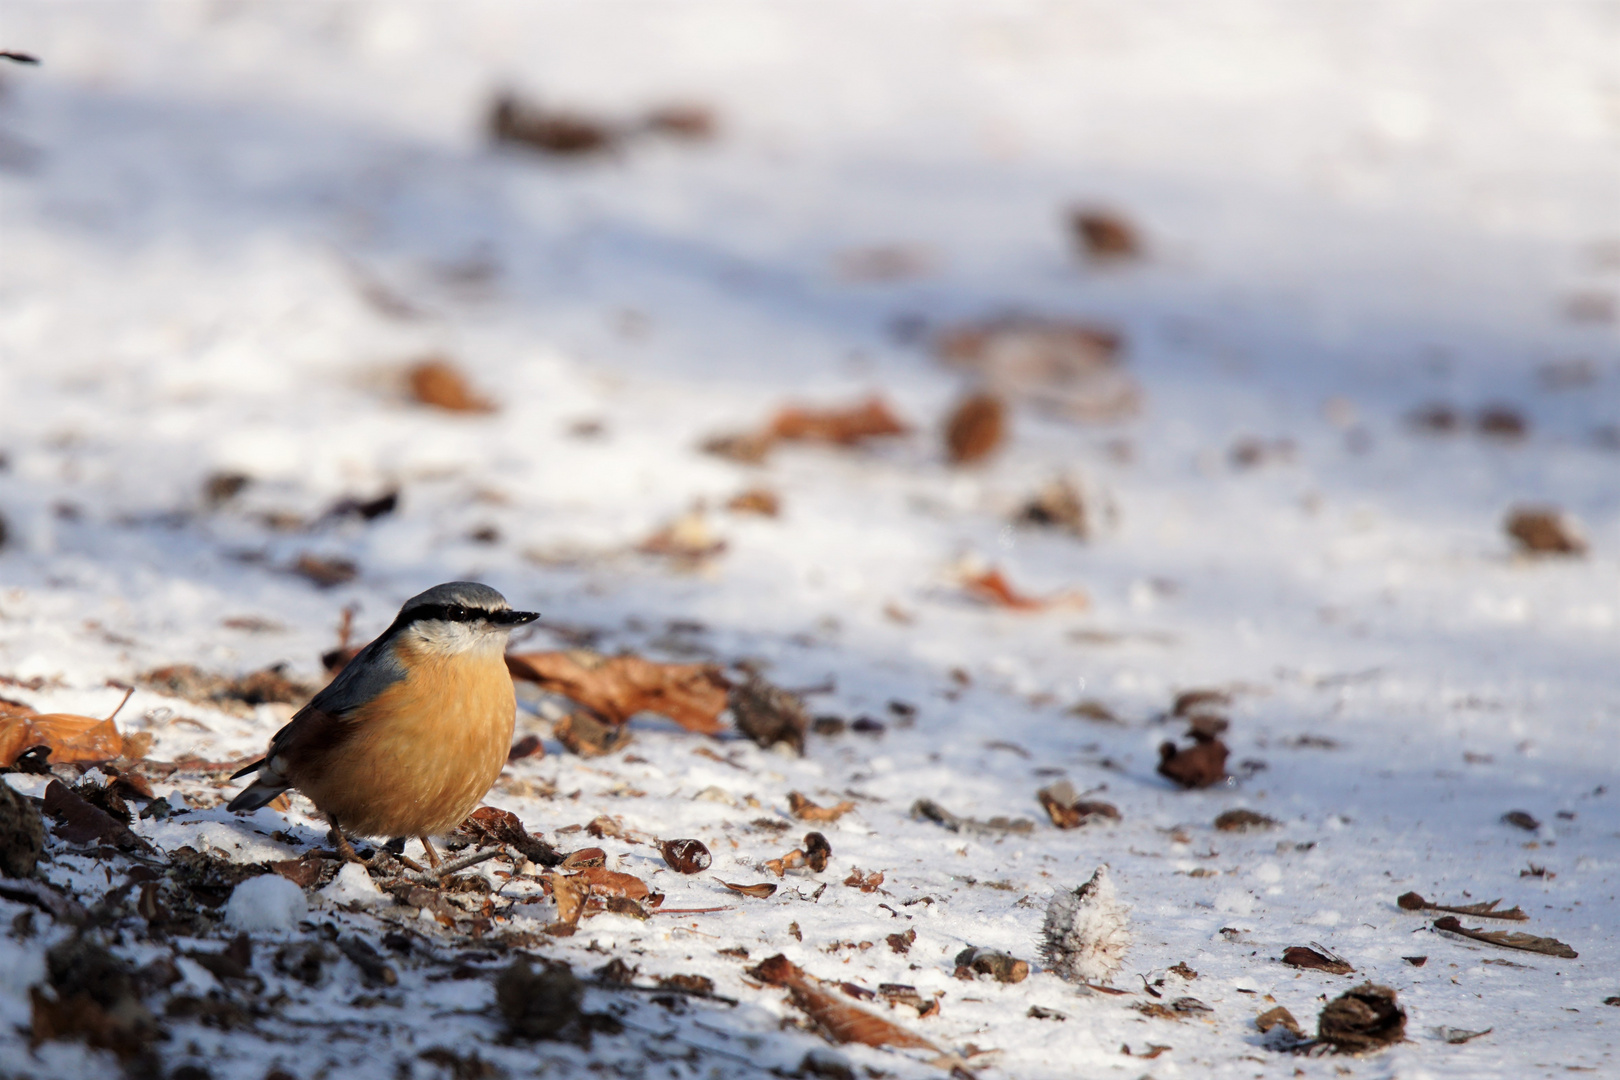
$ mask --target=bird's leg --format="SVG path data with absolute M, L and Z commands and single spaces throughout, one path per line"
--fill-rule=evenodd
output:
M 335 819 L 328 817 L 331 824 L 328 839 L 344 862 L 351 862 L 366 865 L 360 858 L 342 831 L 340 826 Z
M 437 870 L 442 864 L 442 860 L 428 836 L 421 834 L 418 838 L 423 845 L 431 868 Z

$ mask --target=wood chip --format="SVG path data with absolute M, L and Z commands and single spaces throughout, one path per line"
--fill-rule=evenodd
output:
M 1319 1016 L 1318 1039 L 1345 1053 L 1361 1053 L 1379 1049 L 1403 1041 L 1407 1013 L 1397 1002 L 1396 991 L 1386 986 L 1379 986 L 1368 982 L 1353 988 L 1326 1005 Z

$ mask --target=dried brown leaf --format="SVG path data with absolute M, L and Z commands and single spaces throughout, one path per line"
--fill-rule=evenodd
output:
M 1360 1053 L 1383 1048 L 1403 1040 L 1406 1017 L 1404 1008 L 1398 1005 L 1396 992 L 1389 987 L 1375 985 L 1369 982 L 1353 988 L 1324 1007 L 1318 1020 L 1318 1039 L 1344 1053 Z
M 810 719 L 799 697 L 757 675 L 750 675 L 745 682 L 732 688 L 728 699 L 737 728 L 762 747 L 768 748 L 785 742 L 802 755 Z
M 321 588 L 331 588 L 353 581 L 359 575 L 359 566 L 352 560 L 341 556 L 323 557 L 307 552 L 299 555 L 291 570 Z
M 638 900 L 647 898 L 650 893 L 648 886 L 640 879 L 630 874 L 609 870 L 603 867 L 587 867 L 572 875 L 569 880 L 592 892 L 609 896 L 623 896 Z
M 458 367 L 443 357 L 430 357 L 411 366 L 406 373 L 411 396 L 419 403 L 452 412 L 485 413 L 494 412 L 495 405 L 474 391 Z
M 1070 591 L 1043 598 L 1031 597 L 1020 592 L 1013 587 L 999 568 L 991 568 L 963 575 L 962 584 L 969 594 L 991 605 L 1019 611 L 1040 611 L 1056 607 L 1083 609 L 1089 606 L 1089 599 L 1083 591 Z
M 624 133 L 607 121 L 580 113 L 543 107 L 510 94 L 503 94 L 494 101 L 488 119 L 489 135 L 498 143 L 513 143 L 548 154 L 562 156 L 579 156 L 609 151 L 618 145 Z
M 146 842 L 132 832 L 127 825 L 103 810 L 93 805 L 60 781 L 54 779 L 47 785 L 43 800 L 43 812 L 56 822 L 55 834 L 68 842 L 77 845 L 96 843 L 112 845 L 122 850 L 152 850 Z
M 1511 510 L 1504 523 L 1504 529 L 1524 553 L 1579 556 L 1587 552 L 1587 543 L 1567 516 L 1554 508 L 1522 507 Z
M 948 457 L 951 463 L 959 465 L 976 463 L 987 457 L 1000 446 L 1006 437 L 1007 409 L 1002 398 L 992 393 L 980 392 L 969 395 L 957 404 L 946 421 L 944 436 Z
M 1157 772 L 1185 788 L 1202 788 L 1221 782 L 1227 777 L 1225 765 L 1229 750 L 1219 738 L 1200 739 L 1192 747 L 1180 748 L 1168 740 L 1160 746 L 1160 761 Z
M 1285 949 L 1282 959 L 1285 964 L 1299 968 L 1325 971 L 1331 974 L 1342 975 L 1352 974 L 1355 969 L 1339 957 L 1327 955 L 1312 948 L 1301 946 L 1293 946 Z
M 1405 910 L 1414 911 L 1439 911 L 1473 916 L 1513 921 L 1527 921 L 1529 917 L 1518 906 L 1505 910 L 1498 910 L 1496 906 L 1502 903 L 1500 899 L 1479 903 L 1464 905 L 1443 905 L 1429 902 L 1415 892 L 1406 892 L 1396 899 L 1398 906 Z
M 781 501 L 779 496 L 771 490 L 762 488 L 751 488 L 736 495 L 727 501 L 726 508 L 735 513 L 742 513 L 774 518 L 779 516 L 781 508 Z
M 25 715 L 0 715 L 0 765 L 10 768 L 25 750 L 41 745 L 50 747 L 50 760 L 53 764 L 73 762 L 102 762 L 120 757 L 124 753 L 125 741 L 111 719 L 100 719 L 64 713 L 41 714 L 31 710 Z
M 719 716 L 727 706 L 730 683 L 714 665 L 659 663 L 628 654 L 610 658 L 582 650 L 507 655 L 507 664 L 514 678 L 534 682 L 543 689 L 579 702 L 613 725 L 623 724 L 638 712 L 651 712 L 668 717 L 685 729 L 711 735 L 720 730 Z
M 1279 824 L 1275 819 L 1251 810 L 1239 808 L 1223 812 L 1214 819 L 1213 825 L 1217 830 L 1243 832 L 1252 829 L 1271 829 Z
M 936 339 L 935 349 L 946 364 L 978 373 L 991 390 L 1014 400 L 1024 400 L 1071 419 L 1086 421 L 1119 419 L 1137 412 L 1142 394 L 1134 381 L 1117 367 L 1121 336 L 1109 329 L 1078 323 L 1015 316 L 986 322 L 962 325 L 946 331 Z
M 873 397 L 854 406 L 827 408 L 814 408 L 790 405 L 779 410 L 770 423 L 768 429 L 775 438 L 784 441 L 821 442 L 844 446 L 851 446 L 875 438 L 905 435 L 911 430 L 881 397 Z
M 1543 954 L 1568 959 L 1578 958 L 1578 953 L 1565 943 L 1552 938 L 1507 931 L 1463 927 L 1455 916 L 1448 915 L 1437 920 L 1432 924 L 1437 929 L 1501 947 Z
M 713 861 L 709 850 L 702 842 L 695 839 L 678 839 L 663 842 L 659 847 L 667 864 L 677 872 L 686 875 L 698 873 L 708 868 Z
M 558 921 L 566 925 L 576 925 L 582 913 L 588 890 L 585 882 L 580 881 L 575 877 L 552 872 L 546 879 L 550 885 L 552 894 L 558 910 Z
M 560 742 L 571 752 L 584 757 L 599 757 L 621 750 L 632 741 L 633 735 L 627 728 L 612 726 L 601 721 L 592 713 L 582 710 L 569 713 L 555 724 L 554 733 Z
M 871 893 L 876 891 L 882 884 L 885 879 L 884 872 L 873 872 L 865 874 L 857 867 L 853 867 L 848 877 L 842 883 L 847 886 L 857 888 L 864 893 Z
M 748 971 L 750 975 L 764 983 L 788 989 L 795 1004 L 819 1026 L 831 1041 L 841 1044 L 855 1042 L 874 1047 L 883 1046 L 938 1050 L 932 1043 L 884 1018 L 863 1009 L 824 989 L 820 981 L 807 974 L 779 953 Z
M 1116 212 L 1097 208 L 1076 208 L 1069 213 L 1070 232 L 1077 247 L 1089 258 L 1100 261 L 1112 261 L 1133 258 L 1141 254 L 1141 243 L 1135 228 Z
M 744 885 L 721 881 L 724 886 L 728 889 L 756 899 L 764 899 L 770 897 L 777 889 L 777 885 L 770 883 L 762 883 L 750 885 Z
M 1079 798 L 1070 782 L 1065 780 L 1053 784 L 1039 790 L 1036 795 L 1054 825 L 1061 829 L 1072 829 L 1088 824 L 1121 820 L 1118 808 L 1109 803 L 1097 800 L 1086 800 Z
M 797 819 L 821 823 L 835 822 L 847 813 L 857 808 L 856 804 L 848 800 L 840 801 L 836 806 L 823 807 L 815 803 L 799 792 L 793 790 L 788 796 L 790 811 Z
M 1263 1033 L 1268 1033 L 1278 1026 L 1296 1037 L 1303 1037 L 1303 1033 L 1298 1023 L 1289 1010 L 1279 1005 L 1271 1009 L 1261 1013 L 1255 1018 L 1255 1026 Z
M 1061 477 L 1045 483 L 1019 510 L 1014 520 L 1021 524 L 1063 529 L 1082 541 L 1090 537 L 1090 525 L 1085 502 L 1079 490 L 1069 481 Z

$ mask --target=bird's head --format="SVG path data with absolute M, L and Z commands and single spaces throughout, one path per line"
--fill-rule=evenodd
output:
M 455 654 L 475 650 L 504 651 L 508 636 L 513 629 L 539 618 L 538 613 L 515 611 L 499 592 L 484 584 L 472 582 L 451 582 L 436 586 L 406 601 L 394 623 L 398 634 L 425 650 L 445 654 Z

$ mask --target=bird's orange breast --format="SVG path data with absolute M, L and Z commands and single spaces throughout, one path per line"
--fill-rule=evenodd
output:
M 351 734 L 294 779 L 295 785 L 350 833 L 373 836 L 438 835 L 457 826 L 490 789 L 506 761 L 514 729 L 515 699 L 511 679 L 500 652 L 489 649 L 445 656 L 401 642 L 398 654 L 409 674 L 350 715 Z

